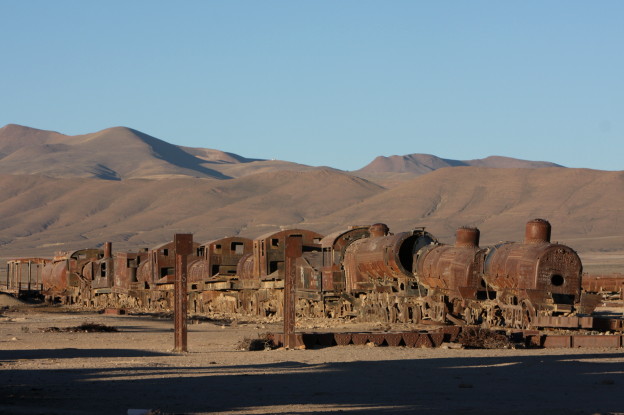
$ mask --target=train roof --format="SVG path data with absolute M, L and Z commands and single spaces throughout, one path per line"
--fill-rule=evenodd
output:
M 174 245 L 174 241 L 168 241 L 170 242 L 163 243 L 159 245 L 153 247 L 148 250 L 152 251 L 162 249 L 175 246 Z M 193 243 L 193 247 L 196 248 L 197 248 L 201 245 L 199 243 L 194 241 Z
M 28 258 L 12 258 L 7 260 L 7 263 L 26 263 L 30 262 L 35 263 L 43 263 L 51 261 L 51 259 L 47 258 L 30 257 Z
M 200 246 L 204 247 L 221 241 L 226 242 L 232 241 L 249 242 L 253 242 L 253 240 L 249 238 L 242 237 L 236 236 L 228 236 L 230 237 L 225 237 L 209 241 L 202 244 Z
M 342 230 L 334 232 L 322 238 L 321 243 L 322 246 L 325 247 L 333 246 L 339 238 L 346 234 L 364 231 L 369 231 L 367 230 L 371 227 L 367 225 L 368 226 L 351 226 L 347 229 Z
M 82 249 L 70 251 L 67 251 L 57 252 L 54 257 L 54 261 L 67 259 L 73 257 L 82 253 L 97 251 L 97 252 L 102 254 L 103 256 L 104 250 L 101 248 L 86 248 Z
M 289 234 L 306 235 L 313 238 L 317 238 L 322 239 L 323 235 L 313 231 L 302 229 L 296 228 L 291 229 L 286 229 L 267 233 L 256 238 L 253 240 L 265 240 L 271 238 L 288 236 Z

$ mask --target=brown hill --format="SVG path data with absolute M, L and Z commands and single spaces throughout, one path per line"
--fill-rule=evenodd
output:
M 257 160 L 215 150 L 177 147 L 132 129 L 117 127 L 91 134 L 72 136 L 8 124 L 0 130 L 0 231 L 1 257 L 50 255 L 57 250 L 101 245 L 105 240 L 114 242 L 117 250 L 153 246 L 171 239 L 175 232 L 192 232 L 198 242 L 228 235 L 256 236 L 281 227 L 303 227 L 326 234 L 353 224 L 387 223 L 393 231 L 407 230 L 415 226 L 425 226 L 444 242 L 451 243 L 457 226 L 471 225 L 480 227 L 484 246 L 499 240 L 522 240 L 525 221 L 537 217 L 547 218 L 553 225 L 553 237 L 585 253 L 624 252 L 624 173 L 554 167 L 549 163 L 494 157 L 478 160 L 460 161 L 415 154 L 401 157 L 379 158 L 361 171 L 348 173 L 328 168 L 318 168 L 277 160 Z
M 554 167 L 563 167 L 553 163 L 538 161 L 529 161 L 506 157 L 496 156 L 491 156 L 483 159 L 465 160 L 459 160 L 445 159 L 429 154 L 411 154 L 402 156 L 379 156 L 369 164 L 356 172 L 365 174 L 380 173 L 406 173 L 425 174 L 438 169 L 448 167 L 473 166 L 491 168 L 531 168 Z
M 109 240 L 126 249 L 151 246 L 170 240 L 174 232 L 192 232 L 199 241 L 237 234 L 254 237 L 281 226 L 293 226 L 313 220 L 384 191 L 380 186 L 352 176 L 326 169 L 318 169 L 307 172 L 287 171 L 255 174 L 243 178 L 224 181 L 184 178 L 179 179 L 106 181 L 93 179 L 56 179 L 40 176 L 0 175 L 0 184 L 5 193 L 0 205 L 0 220 L 2 256 L 49 254 L 56 250 L 98 245 Z M 333 230 L 334 224 L 316 225 L 324 231 Z
M 483 159 L 461 160 L 444 159 L 430 154 L 411 154 L 402 156 L 377 157 L 370 164 L 351 173 L 375 181 L 388 187 L 392 187 L 421 175 L 444 168 L 453 167 L 465 167 L 470 166 L 492 168 L 528 168 L 563 167 L 553 163 L 538 161 L 530 161 L 498 156 L 491 156 Z
M 521 240 L 526 220 L 538 217 L 549 219 L 553 226 L 553 239 L 566 243 L 581 251 L 621 251 L 624 246 L 624 173 L 562 168 L 528 169 L 489 169 L 473 167 L 459 167 L 432 172 L 388 190 L 366 180 L 328 169 L 315 169 L 304 172 L 282 171 L 256 174 L 224 181 L 187 178 L 176 179 L 107 181 L 92 179 L 55 179 L 39 176 L 0 176 L 3 198 L 0 204 L 0 220 L 2 256 L 25 256 L 49 254 L 56 250 L 99 245 L 105 241 L 113 241 L 118 249 L 133 249 L 152 246 L 170 239 L 175 232 L 192 232 L 198 242 L 229 235 L 255 236 L 280 227 L 303 227 L 326 234 L 351 224 L 386 222 L 394 232 L 424 225 L 444 242 L 451 243 L 456 228 L 465 224 L 481 228 L 483 246 L 501 240 Z
M 221 164 L 246 163 L 257 161 L 263 161 L 260 159 L 249 159 L 236 154 L 213 149 L 199 148 L 179 146 L 179 148 L 188 153 L 194 156 L 211 163 Z
M 205 166 L 205 161 L 186 152 L 178 147 L 138 131 L 123 127 L 116 127 L 85 135 L 72 136 L 15 125 L 8 125 L 0 129 L 0 174 L 41 174 L 56 178 L 86 177 L 113 180 L 133 178 L 157 178 L 183 176 L 224 179 L 228 177 Z
M 483 243 L 493 243 L 499 240 L 522 240 L 524 223 L 531 218 L 542 217 L 550 220 L 554 228 L 552 237 L 565 242 L 580 250 L 621 250 L 624 245 L 624 172 L 610 172 L 582 169 L 553 168 L 531 169 L 490 169 L 471 167 L 460 167 L 451 169 L 442 169 L 401 184 L 360 204 L 348 212 L 365 223 L 374 220 L 386 221 L 395 229 L 403 229 L 413 226 L 426 226 L 433 232 L 451 242 L 456 228 L 463 225 L 478 226 L 481 230 Z M 401 200 L 391 210 L 387 209 L 391 200 Z M 337 212 L 330 220 L 343 216 L 344 212 Z M 385 209 L 387 216 L 379 216 Z

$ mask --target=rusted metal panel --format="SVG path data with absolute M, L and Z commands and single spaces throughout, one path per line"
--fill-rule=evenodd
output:
M 497 289 L 511 288 L 537 290 L 545 290 L 557 294 L 573 294 L 578 298 L 580 294 L 580 283 L 582 268 L 580 259 L 575 251 L 565 245 L 549 243 L 550 226 L 546 221 L 540 220 L 528 222 L 525 243 L 503 243 L 491 248 L 487 256 L 485 266 L 485 278 L 487 283 Z
M 323 236 L 315 232 L 301 229 L 288 229 L 263 235 L 253 241 L 253 260 L 251 264 L 253 267 L 252 277 L 262 280 L 282 280 L 284 276 L 285 246 L 285 239 L 289 236 L 299 236 L 302 240 L 303 252 L 307 252 L 313 250 L 320 250 L 320 242 Z
M 550 243 L 550 223 L 541 219 L 527 223 L 524 243 L 501 243 L 489 248 L 486 255 L 483 280 L 500 294 L 504 294 L 504 301 L 511 305 L 524 304 L 525 299 L 530 301 L 530 308 L 536 309 L 538 313 L 546 311 L 570 313 L 581 300 L 581 283 L 582 265 L 577 253 L 572 249 L 564 245 Z M 583 312 L 591 311 L 584 307 Z
M 7 291 L 18 293 L 22 291 L 39 291 L 43 289 L 43 277 L 42 277 L 44 266 L 50 262 L 50 259 L 42 258 L 19 258 L 7 260 L 7 278 L 6 285 Z
M 354 345 L 365 345 L 368 341 L 368 339 L 369 333 L 352 333 L 352 337 L 351 339 Z
M 429 333 L 429 337 L 431 341 L 432 345 L 432 347 L 439 347 L 444 341 L 445 334 L 437 332 L 438 333 Z
M 402 339 L 404 344 L 408 347 L 415 347 L 420 338 L 420 333 L 416 332 L 404 332 L 406 333 L 402 333 Z
M 482 267 L 483 251 L 475 246 L 435 246 L 420 254 L 417 264 L 417 274 L 422 285 L 430 289 L 440 289 L 446 294 L 456 298 L 464 297 L 468 293 L 472 298 L 476 298 L 477 288 L 481 286 L 481 276 L 480 271 Z
M 525 244 L 534 244 L 549 243 L 551 239 L 551 227 L 550 223 L 546 220 L 537 218 L 528 222 L 525 228 Z
M 535 327 L 566 328 L 592 328 L 593 324 L 593 317 L 565 316 L 534 316 L 530 324 Z
M 189 265 L 189 281 L 203 281 L 211 278 L 220 277 L 231 277 L 236 275 L 237 271 L 237 266 L 242 257 L 252 252 L 253 242 L 251 239 L 240 237 L 227 237 L 208 242 L 199 246 L 199 260 Z
M 386 337 L 386 333 L 372 333 L 368 334 L 368 342 L 370 342 L 377 346 L 388 345 Z
M 572 336 L 571 347 L 576 348 L 618 348 L 622 346 L 622 335 L 577 335 Z
M 392 347 L 396 347 L 401 345 L 403 341 L 403 337 L 402 337 L 401 333 L 385 333 L 385 337 L 387 345 Z
M 613 273 L 611 274 L 583 274 L 582 281 L 582 287 L 584 291 L 596 293 L 619 293 L 621 295 L 624 290 L 624 274 L 620 273 Z
M 334 336 L 335 342 L 340 346 L 345 346 L 351 344 L 352 340 L 352 333 L 335 333 Z
M 137 281 L 144 283 L 150 286 L 157 284 L 173 284 L 175 277 L 175 246 L 173 241 L 157 246 L 147 251 L 144 261 L 139 266 L 137 272 Z M 199 259 L 199 243 L 193 243 L 192 251 L 187 256 L 187 262 L 191 262 Z
M 595 317 L 592 319 L 593 323 L 592 328 L 596 330 L 607 331 L 624 331 L 624 319 L 618 318 L 607 318 Z
M 44 267 L 42 274 L 42 282 L 44 286 L 43 293 L 47 296 L 54 297 L 58 296 L 63 297 L 74 296 L 80 288 L 84 273 L 83 268 L 92 262 L 102 259 L 104 255 L 103 250 L 99 249 L 84 249 L 80 250 L 67 252 L 60 252 L 56 254 L 52 262 L 47 263 Z
M 460 332 L 461 334 L 462 327 L 458 326 L 447 326 L 439 329 L 438 332 L 443 334 L 443 341 L 446 342 L 455 342 L 459 336 Z
M 321 271 L 322 277 L 322 290 L 330 292 L 333 291 L 343 291 L 345 287 L 344 276 L 342 264 L 346 250 L 349 245 L 357 240 L 370 236 L 369 226 L 353 226 L 346 230 L 336 232 L 326 236 L 321 241 L 321 245 L 323 258 Z
M 322 254 L 319 250 L 314 252 L 309 252 L 303 253 L 301 257 L 297 258 L 296 263 L 297 272 L 296 281 L 296 286 L 297 290 L 302 290 L 316 292 L 320 292 L 322 289 L 322 277 L 321 273 L 322 263 Z
M 574 336 L 568 335 L 550 335 L 546 336 L 543 336 L 541 340 L 541 346 L 545 348 L 570 348 L 572 344 L 572 337 Z
M 505 243 L 491 249 L 487 256 L 484 278 L 488 284 L 499 290 L 507 288 L 543 290 L 558 294 L 572 294 L 579 298 L 582 267 L 580 259 L 574 250 L 564 245 L 546 243 L 542 244 L 531 244 Z
M 357 240 L 350 244 L 346 250 L 344 262 L 346 292 L 363 292 L 373 290 L 375 286 L 393 285 L 400 291 L 406 289 L 406 282 L 415 280 L 412 272 L 413 266 L 414 254 L 423 247 L 435 242 L 435 237 L 420 229 L 410 232 L 403 232 L 395 235 L 375 236 L 371 233 L 371 237 Z
M 141 253 L 133 252 L 112 252 L 112 243 L 106 242 L 104 252 L 104 258 L 91 262 L 90 272 L 92 276 L 92 282 L 91 284 L 94 289 L 113 288 L 117 292 L 126 292 L 130 289 L 132 284 L 137 282 L 137 269 L 141 261 L 145 259 L 147 255 L 145 252 Z
M 239 262 L 237 266 L 237 274 L 242 288 L 255 288 L 259 287 L 260 283 L 259 278 L 258 279 L 254 273 L 255 265 L 255 257 L 253 253 L 250 253 L 243 256 Z

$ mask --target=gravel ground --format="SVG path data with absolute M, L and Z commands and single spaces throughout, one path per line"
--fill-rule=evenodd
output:
M 28 306 L 13 303 L 0 312 L 0 414 L 137 414 L 146 412 L 170 414 L 220 413 L 235 414 L 296 414 L 326 412 L 369 413 L 478 414 L 489 413 L 523 414 L 528 412 L 542 414 L 603 414 L 624 413 L 624 349 L 509 349 L 497 350 L 427 349 L 351 346 L 304 350 L 242 351 L 237 348 L 244 339 L 255 338 L 268 331 L 281 331 L 277 323 L 207 321 L 189 325 L 189 353 L 173 353 L 173 320 L 149 315 L 108 315 L 57 308 Z M 85 324 L 104 324 L 119 331 L 88 333 L 43 330 L 51 327 L 66 328 Z

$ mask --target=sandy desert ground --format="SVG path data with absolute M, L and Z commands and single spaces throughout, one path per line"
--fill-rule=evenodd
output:
M 487 413 L 592 414 L 624 413 L 624 351 L 617 349 L 511 349 L 492 350 L 392 348 L 388 347 L 346 346 L 320 349 L 251 351 L 236 350 L 241 341 L 269 331 L 280 331 L 279 323 L 209 321 L 189 325 L 189 353 L 173 353 L 173 324 L 171 320 L 147 315 L 109 315 L 56 308 L 16 305 L 15 300 L 4 297 L 0 317 L 0 414 L 138 414 L 150 409 L 155 413 L 173 414 L 224 413 L 228 414 L 370 413 L 479 414 Z M 78 326 L 84 323 L 95 323 L 117 328 L 119 332 L 95 333 L 43 332 L 45 328 Z

